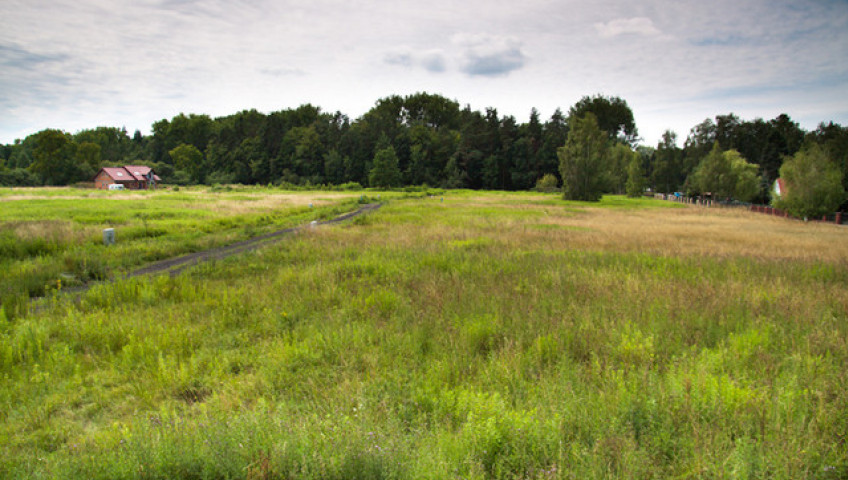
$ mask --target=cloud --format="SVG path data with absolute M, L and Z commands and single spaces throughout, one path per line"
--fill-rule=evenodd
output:
M 632 18 L 621 18 L 613 20 L 606 23 L 597 23 L 593 25 L 602 38 L 610 38 L 625 35 L 632 35 L 655 36 L 661 33 L 654 25 L 651 19 L 644 17 L 636 17 Z
M 383 59 L 384 63 L 391 65 L 411 68 L 414 67 L 420 67 L 432 73 L 441 73 L 447 70 L 447 60 L 443 51 L 439 49 L 416 52 L 407 47 L 401 47 L 385 54 Z
M 460 49 L 460 71 L 472 76 L 504 76 L 513 71 L 520 69 L 525 65 L 527 58 L 521 49 L 521 43 L 517 38 L 509 36 L 496 36 L 481 34 L 460 34 L 452 36 L 452 43 Z
M 28 68 L 40 64 L 55 62 L 61 62 L 67 60 L 69 56 L 61 54 L 41 54 L 32 52 L 16 44 L 0 44 L 0 64 L 6 67 L 19 68 Z
M 441 50 L 430 50 L 421 54 L 419 61 L 422 67 L 431 72 L 436 73 L 440 73 L 445 71 L 447 67 L 447 61 L 444 54 Z
M 306 75 L 306 72 L 304 70 L 297 68 L 273 67 L 263 68 L 259 69 L 259 72 L 265 75 L 276 77 L 301 76 Z
M 413 59 L 413 54 L 409 48 L 403 48 L 386 53 L 383 60 L 386 64 L 399 66 L 410 67 L 415 63 Z

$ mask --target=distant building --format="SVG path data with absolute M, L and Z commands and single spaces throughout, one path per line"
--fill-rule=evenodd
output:
M 120 167 L 103 167 L 94 179 L 95 188 L 107 190 L 112 184 L 123 185 L 125 189 L 138 190 L 155 189 L 157 184 L 161 180 L 150 167 L 144 166 L 129 166 Z
M 773 185 L 772 193 L 773 198 L 780 198 L 786 191 L 784 182 L 782 178 L 778 178 Z

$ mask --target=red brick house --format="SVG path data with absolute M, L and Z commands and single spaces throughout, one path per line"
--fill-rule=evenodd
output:
M 109 185 L 114 184 L 123 185 L 125 189 L 137 190 L 155 188 L 157 183 L 162 180 L 157 176 L 150 167 L 144 166 L 130 166 L 120 167 L 103 167 L 94 179 L 95 187 L 99 189 L 109 189 Z

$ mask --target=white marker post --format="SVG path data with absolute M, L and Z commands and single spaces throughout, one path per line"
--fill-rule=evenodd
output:
M 103 243 L 107 246 L 116 244 L 116 239 L 115 232 L 114 228 L 108 228 L 103 230 Z

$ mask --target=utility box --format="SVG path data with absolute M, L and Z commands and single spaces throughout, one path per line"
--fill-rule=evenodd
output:
M 115 232 L 114 228 L 108 228 L 103 230 L 103 242 L 106 246 L 115 244 L 116 242 Z

